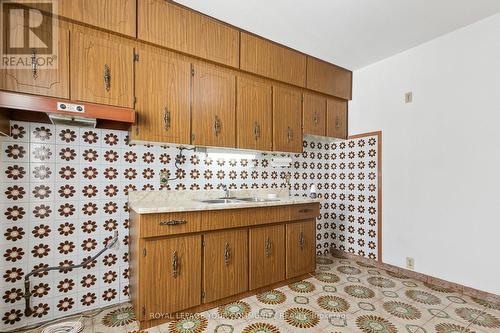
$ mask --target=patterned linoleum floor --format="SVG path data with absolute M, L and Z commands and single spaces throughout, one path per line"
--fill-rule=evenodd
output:
M 318 257 L 316 274 L 306 280 L 251 297 L 187 318 L 155 327 L 146 331 L 138 331 L 138 326 L 134 319 L 130 305 L 125 305 L 105 311 L 87 322 L 85 333 L 165 332 L 194 333 L 202 332 L 227 333 L 329 332 L 345 332 L 386 333 L 405 332 L 409 333 L 500 332 L 500 304 L 490 303 L 376 268 L 351 260 L 328 257 Z

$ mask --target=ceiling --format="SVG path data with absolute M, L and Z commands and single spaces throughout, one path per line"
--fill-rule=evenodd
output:
M 289 0 L 177 0 L 177 2 L 226 22 L 311 55 L 353 70 L 363 67 L 477 21 L 500 12 L 500 0 L 311 0 L 307 1 Z

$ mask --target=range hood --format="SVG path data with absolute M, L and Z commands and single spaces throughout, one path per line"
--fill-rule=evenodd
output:
M 0 111 L 10 119 L 15 120 L 45 122 L 49 123 L 93 127 L 120 129 L 128 129 L 135 121 L 135 112 L 133 109 L 110 106 L 91 103 L 73 101 L 51 97 L 40 96 L 3 91 L 0 91 Z

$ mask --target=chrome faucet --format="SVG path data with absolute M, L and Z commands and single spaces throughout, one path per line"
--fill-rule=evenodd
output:
M 225 193 L 224 197 L 222 198 L 225 199 L 230 198 L 230 195 L 229 190 L 227 186 L 228 185 L 222 184 L 222 186 L 221 186 Z

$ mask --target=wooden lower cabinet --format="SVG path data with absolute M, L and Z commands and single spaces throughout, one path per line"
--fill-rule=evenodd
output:
M 248 290 L 248 229 L 241 229 L 239 230 L 229 230 L 210 233 L 203 236 L 203 264 L 205 268 L 203 274 L 203 301 L 207 303 L 234 295 Z
M 142 299 L 144 319 L 147 320 L 156 314 L 171 314 L 183 309 L 187 309 L 201 304 L 201 235 L 181 236 L 171 238 L 148 240 L 145 244 L 145 258 L 143 270 L 143 279 L 140 283 L 143 287 Z
M 303 221 L 305 222 L 289 223 L 286 226 L 286 279 L 306 274 L 315 270 L 315 260 L 316 236 L 315 229 L 316 225 L 315 220 Z
M 273 226 L 261 227 L 250 229 L 249 234 L 249 284 L 250 290 L 271 284 L 285 279 L 285 225 L 277 225 Z

